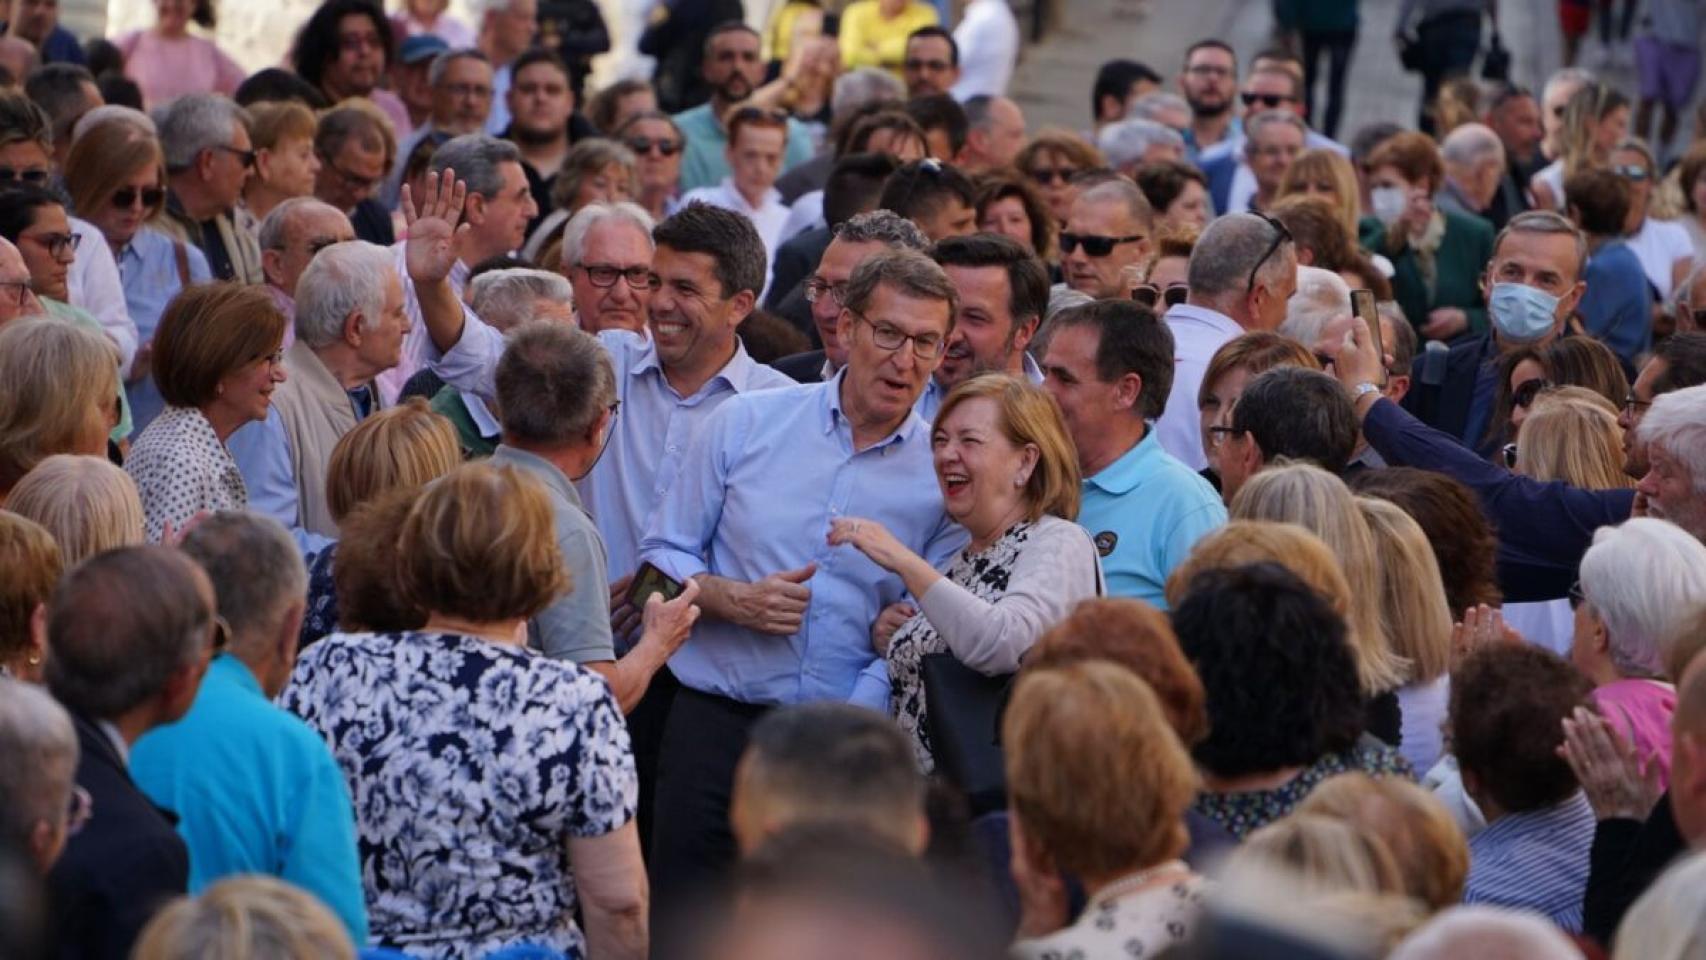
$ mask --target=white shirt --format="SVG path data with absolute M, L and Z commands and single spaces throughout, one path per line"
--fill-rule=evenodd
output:
M 1649 281 L 1657 291 L 1661 301 L 1669 301 L 1673 289 L 1673 265 L 1678 260 L 1695 257 L 1694 247 L 1687 229 L 1677 221 L 1655 219 L 1649 216 L 1644 220 L 1640 229 L 1626 240 L 1627 245 L 1635 252 Z
M 960 52 L 961 76 L 949 91 L 956 100 L 962 102 L 976 95 L 999 96 L 1006 94 L 1021 43 L 1019 25 L 1006 0 L 971 0 L 953 36 Z
M 759 300 L 762 301 L 769 286 L 771 269 L 776 251 L 782 241 L 782 230 L 789 217 L 789 208 L 781 200 L 781 193 L 773 187 L 768 190 L 759 206 L 752 206 L 735 186 L 731 177 L 726 177 L 717 186 L 695 188 L 682 197 L 682 206 L 698 201 L 742 214 L 752 221 L 765 247 L 766 261 L 764 290 L 759 291 Z
M 121 372 L 127 377 L 139 343 L 139 333 L 128 312 L 121 277 L 115 260 L 103 234 L 92 224 L 75 217 L 68 217 L 71 233 L 79 238 L 75 257 L 67 278 L 69 302 L 93 315 L 108 336 L 119 347 Z
M 512 118 L 507 105 L 507 94 L 512 82 L 512 68 L 510 64 L 505 64 L 494 69 L 491 106 L 485 126 L 485 132 L 495 137 L 502 137 L 510 124 Z
M 1157 421 L 1156 427 L 1160 444 L 1167 453 L 1199 472 L 1208 465 L 1203 448 L 1198 403 L 1198 394 L 1210 360 L 1221 346 L 1245 332 L 1242 327 L 1230 318 L 1213 310 L 1188 304 L 1176 304 L 1167 311 L 1164 318 L 1174 337 L 1176 363 L 1173 383 L 1163 415 Z
M 393 406 L 408 380 L 426 364 L 431 343 L 413 281 L 408 274 L 406 256 L 406 241 L 400 241 L 393 246 L 396 269 L 404 293 L 404 307 L 409 326 L 405 334 L 401 363 L 383 372 L 375 378 L 383 397 L 383 406 Z M 469 265 L 459 259 L 452 267 L 448 280 L 458 301 L 462 301 L 471 270 Z M 464 305 L 464 315 L 470 315 L 474 312 Z

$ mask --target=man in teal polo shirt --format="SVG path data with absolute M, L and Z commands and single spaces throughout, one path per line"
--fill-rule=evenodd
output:
M 679 177 L 679 189 L 683 193 L 699 187 L 716 186 L 731 175 L 725 153 L 727 134 L 722 120 L 735 106 L 748 100 L 763 80 L 764 68 L 760 55 L 761 42 L 758 33 L 741 21 L 728 21 L 714 28 L 706 40 L 701 72 L 712 93 L 707 103 L 674 116 L 674 121 L 686 141 Z M 784 171 L 813 157 L 814 147 L 809 129 L 797 119 L 789 117 L 782 167 Z
M 1218 495 L 1202 477 L 1163 450 L 1150 422 L 1162 416 L 1173 379 L 1174 347 L 1171 332 L 1152 312 L 1130 300 L 1100 300 L 1061 312 L 1052 321 L 1043 362 L 1044 386 L 1058 401 L 1078 452 L 1083 481 L 1083 496 L 1078 519 L 1098 547 L 1109 594 L 1143 600 L 1165 611 L 1163 589 L 1167 578 L 1202 536 L 1225 523 L 1228 515 Z
M 314 895 L 336 914 L 358 946 L 367 941 L 367 919 L 351 799 L 345 780 L 325 741 L 300 719 L 272 703 L 292 674 L 306 599 L 306 572 L 293 538 L 277 521 L 255 513 L 222 510 L 193 525 L 180 548 L 203 568 L 214 585 L 217 611 L 225 624 L 226 647 L 216 652 L 189 712 L 176 723 L 159 727 L 137 740 L 130 752 L 130 771 L 137 785 L 153 802 L 179 814 L 178 830 L 190 852 L 189 892 L 193 895 L 227 875 L 257 873 L 278 877 Z

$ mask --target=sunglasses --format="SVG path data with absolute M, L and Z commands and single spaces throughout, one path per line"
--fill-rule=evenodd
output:
M 1512 402 L 1514 406 L 1527 409 L 1532 405 L 1540 392 L 1553 386 L 1543 378 L 1536 378 L 1522 382 L 1512 394 Z
M 1284 104 L 1295 102 L 1297 98 L 1291 96 L 1275 94 L 1261 94 L 1249 92 L 1240 93 L 1241 102 L 1247 107 L 1253 107 L 1259 104 L 1267 109 L 1275 109 Z
M 682 148 L 682 142 L 675 140 L 637 137 L 626 140 L 626 144 L 634 153 L 643 155 L 655 151 L 659 156 L 668 157 L 675 155 Z
M 1167 285 L 1164 289 L 1150 283 L 1140 284 L 1133 288 L 1131 295 L 1132 300 L 1152 310 L 1159 304 L 1169 307 L 1184 303 L 1188 296 L 1188 284 L 1176 281 Z
M 1074 168 L 1040 168 L 1029 171 L 1029 177 L 1041 186 L 1049 186 L 1057 183 L 1066 184 L 1078 171 Z
M 135 206 L 139 197 L 144 208 L 152 208 L 160 205 L 164 199 L 165 191 L 159 187 L 138 189 L 133 187 L 125 187 L 114 191 L 112 198 L 113 206 L 120 209 L 130 209 Z
M 45 184 L 49 177 L 49 172 L 44 169 L 26 169 L 20 170 L 9 167 L 0 167 L 0 183 L 4 183 L 16 181 L 37 185 Z
M 1141 241 L 1145 239 L 1144 235 L 1131 235 L 1116 237 L 1086 235 L 1064 232 L 1059 237 L 1060 246 L 1063 254 L 1071 254 L 1081 245 L 1086 256 L 1097 258 L 1105 257 L 1111 254 L 1115 246 L 1124 243 Z
M 230 153 L 239 159 L 246 169 L 253 168 L 256 162 L 257 152 L 251 149 L 247 150 L 239 149 L 232 146 L 220 144 L 215 149 Z
M 1626 179 L 1635 182 L 1645 182 L 1649 177 L 1649 172 L 1646 167 L 1636 164 L 1627 164 L 1612 167 L 1613 172 Z
M 1275 235 L 1272 241 L 1262 256 L 1251 269 L 1246 286 L 1246 298 L 1253 292 L 1256 278 L 1263 266 L 1270 260 L 1283 244 L 1292 242 L 1292 236 L 1287 228 L 1283 223 L 1264 214 L 1255 214 L 1275 229 Z

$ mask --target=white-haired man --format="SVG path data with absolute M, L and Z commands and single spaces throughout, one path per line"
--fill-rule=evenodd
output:
M 1457 127 L 1446 137 L 1441 146 L 1445 177 L 1435 201 L 1439 207 L 1468 215 L 1486 217 L 1500 191 L 1507 170 L 1504 146 L 1497 133 L 1481 123 L 1469 123 Z
M 1673 391 L 1656 398 L 1643 417 L 1637 430 L 1637 440 L 1646 446 L 1649 469 L 1637 486 L 1638 496 L 1644 501 L 1648 515 L 1671 521 L 1706 542 L 1706 384 Z

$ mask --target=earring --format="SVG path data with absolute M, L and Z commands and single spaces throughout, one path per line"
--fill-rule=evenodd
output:
M 224 391 L 222 383 L 216 386 L 216 396 L 223 396 Z
M 1027 480 L 1027 477 L 1020 475 L 1014 477 L 1014 484 L 1015 488 L 1022 488 L 1025 484 Z
M 41 655 L 38 653 L 32 653 L 27 660 L 28 665 L 32 666 L 39 666 L 42 661 Z

